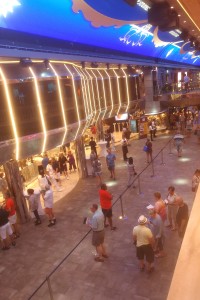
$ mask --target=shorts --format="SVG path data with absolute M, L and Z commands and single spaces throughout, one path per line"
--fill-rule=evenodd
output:
M 13 234 L 12 227 L 11 229 L 11 225 L 8 221 L 8 223 L 0 227 L 0 233 L 2 240 L 5 240 L 7 236 L 8 233 L 9 236 Z
M 100 245 L 104 243 L 104 238 L 105 234 L 104 230 L 100 231 L 93 231 L 92 240 L 92 245 L 95 246 L 95 247 Z
M 9 221 L 11 225 L 16 224 L 17 220 L 17 218 L 16 213 L 13 215 L 8 217 Z
M 108 209 L 103 209 L 102 207 L 102 211 L 104 215 L 104 217 L 108 217 L 108 218 L 112 217 L 112 208 Z
M 108 166 L 108 170 L 110 171 L 114 171 L 115 170 L 115 166 Z
M 143 245 L 136 248 L 137 249 L 136 252 L 137 257 L 139 260 L 143 260 L 145 258 L 148 263 L 152 263 L 154 260 L 154 254 L 152 246 L 149 244 L 147 245 Z

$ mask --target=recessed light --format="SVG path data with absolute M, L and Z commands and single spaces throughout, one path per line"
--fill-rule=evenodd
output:
M 186 23 L 186 20 L 182 21 L 185 23 Z
M 194 28 L 192 31 L 194 32 Z
M 171 5 L 171 9 L 174 9 L 173 5 L 172 7 Z
M 178 17 L 181 17 L 180 13 L 179 15 L 178 13 Z

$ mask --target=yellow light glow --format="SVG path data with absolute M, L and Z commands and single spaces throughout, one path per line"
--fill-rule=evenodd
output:
M 19 63 L 20 61 L 21 60 L 9 61 L 4 61 L 6 60 L 2 61 L 4 60 L 1 61 L 0 59 L 0 64 L 10 64 Z
M 39 109 L 40 117 L 42 125 L 44 135 L 44 139 L 42 148 L 41 152 L 43 153 L 45 152 L 47 136 L 46 126 L 43 114 L 42 102 L 41 101 L 37 79 L 31 67 L 29 67 L 29 69 L 33 77 L 34 81 L 35 88 L 37 100 L 38 105 Z
M 94 72 L 95 71 L 91 70 L 92 73 L 95 78 L 97 91 L 98 100 L 99 108 L 99 113 L 97 117 L 96 121 L 97 123 L 100 116 L 101 112 L 101 107 L 100 96 L 99 92 L 98 81 L 97 77 Z
M 86 74 L 85 73 L 82 69 L 80 70 L 83 75 L 85 79 L 86 84 L 86 88 L 88 95 L 88 101 L 89 99 L 88 103 L 90 104 L 88 104 L 89 110 L 89 114 L 92 118 L 93 114 L 93 112 L 91 98 L 89 83 L 89 81 Z
M 78 128 L 74 139 L 76 139 L 79 133 L 80 125 L 81 125 L 79 111 L 77 98 L 77 94 L 75 84 L 74 76 L 70 69 L 68 68 L 66 64 L 64 64 L 65 68 L 67 69 L 70 74 L 72 78 L 73 89 L 74 95 L 75 100 L 76 108 L 78 123 Z
M 126 113 L 128 109 L 130 104 L 130 98 L 129 91 L 128 78 L 126 73 L 123 68 L 122 70 L 125 76 L 126 83 L 126 87 L 127 99 L 128 99 L 126 111 Z
M 106 70 L 104 68 L 104 70 L 108 77 L 109 81 L 110 94 L 111 100 L 111 110 L 109 116 L 110 118 L 111 116 L 113 111 L 114 105 L 113 106 L 114 101 L 113 103 L 113 98 L 112 87 L 111 80 L 110 76 Z
M 115 70 L 113 68 L 113 71 L 116 77 L 117 81 L 118 95 L 119 103 L 119 107 L 117 113 L 118 116 L 121 106 L 121 94 L 119 82 L 119 77 Z
M 93 100 L 93 119 L 92 123 L 94 123 L 95 122 L 96 110 L 95 98 L 94 94 L 93 83 L 92 81 L 93 79 L 89 72 L 85 69 L 85 71 L 88 75 L 90 79 L 91 87 L 91 91 L 93 92 L 91 92 Z
M 105 88 L 104 79 L 99 69 L 97 71 L 99 74 L 101 78 L 102 82 L 103 91 L 104 99 L 105 111 L 103 116 L 102 117 L 103 120 L 107 112 L 107 103 L 106 99 Z
M 83 135 L 86 129 L 87 128 L 88 128 L 90 120 L 89 116 L 88 118 L 89 113 L 88 109 L 87 96 L 85 83 L 83 74 L 80 71 L 78 67 L 77 69 L 77 67 L 73 65 L 73 66 L 79 75 L 81 80 L 81 87 L 83 96 L 84 104 L 85 113 L 86 119 L 86 123 L 82 131 L 81 135 Z
M 0 67 L 0 72 L 3 82 L 6 95 L 6 98 L 9 111 L 11 121 L 12 125 L 12 127 L 14 134 L 16 147 L 15 151 L 16 159 L 17 161 L 19 158 L 19 141 L 18 134 L 16 126 L 16 123 L 14 114 L 11 100 L 8 88 L 7 81 L 5 77 L 2 69 Z
M 135 84 L 136 98 L 138 101 L 138 91 L 137 82 L 136 75 L 134 78 Z
M 53 67 L 51 63 L 49 63 L 50 68 L 52 69 L 56 77 L 58 90 L 59 94 L 59 98 L 61 107 L 63 120 L 65 129 L 64 135 L 62 141 L 62 145 L 64 144 L 68 129 L 67 127 L 67 123 L 65 113 L 64 105 L 63 100 L 62 93 L 60 85 L 60 80 L 58 75 Z
M 192 19 L 190 15 L 187 11 L 179 0 L 177 0 L 177 1 L 181 7 L 190 19 L 197 28 L 200 32 L 200 29 L 193 19 Z

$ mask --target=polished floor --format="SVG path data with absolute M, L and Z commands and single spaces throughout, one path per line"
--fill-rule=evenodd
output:
M 174 185 L 178 194 L 182 195 L 191 210 L 194 197 L 191 188 L 191 178 L 196 168 L 200 168 L 199 163 L 199 144 L 196 136 L 192 135 L 190 138 L 186 138 L 182 157 L 178 159 L 174 147 L 169 145 L 156 157 L 153 170 L 151 165 L 140 175 L 140 193 L 137 180 L 135 189 L 131 188 L 122 196 L 124 217 L 120 219 L 122 214 L 120 202 L 116 202 L 113 208 L 113 221 L 118 230 L 114 231 L 106 228 L 106 246 L 109 257 L 104 263 L 94 262 L 94 250 L 91 244 L 91 233 L 87 234 L 89 229 L 83 222 L 83 218 L 90 215 L 89 209 L 92 203 L 99 202 L 96 178 L 90 177 L 80 180 L 65 197 L 62 191 L 62 198 L 55 203 L 55 212 L 57 219 L 57 224 L 51 228 L 47 227 L 48 222 L 44 215 L 41 226 L 34 226 L 33 221 L 21 226 L 21 236 L 17 241 L 17 246 L 7 251 L 0 251 L 0 299 L 5 300 L 9 299 L 24 300 L 29 298 L 37 287 L 41 284 L 51 272 L 50 281 L 53 298 L 50 298 L 47 282 L 42 286 L 31 299 L 45 300 L 49 299 L 60 300 L 108 300 L 113 299 L 118 300 L 122 299 L 139 300 L 166 300 L 181 243 L 177 233 L 166 229 L 165 251 L 168 255 L 155 261 L 155 273 L 149 274 L 139 272 L 134 246 L 132 242 L 132 229 L 137 223 L 138 217 L 142 214 L 147 214 L 146 206 L 153 201 L 153 192 L 160 191 L 164 199 L 167 194 L 168 185 Z M 117 180 L 113 181 L 109 178 L 109 174 L 105 165 L 105 159 L 101 158 L 103 165 L 103 177 L 114 197 L 113 203 L 119 197 L 126 188 L 127 182 L 127 174 L 126 165 L 123 160 L 121 148 L 118 144 L 116 154 L 117 158 L 116 165 Z M 132 140 L 128 156 L 133 156 L 138 174 L 147 167 L 146 154 L 142 151 L 145 140 Z M 153 153 L 155 157 L 159 152 L 172 137 L 172 133 L 159 135 L 153 142 Z M 70 180 L 63 180 L 63 185 L 66 193 Z M 56 271 L 52 272 L 74 248 L 70 256 L 60 265 Z

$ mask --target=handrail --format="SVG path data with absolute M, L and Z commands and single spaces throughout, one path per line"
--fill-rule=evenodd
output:
M 82 242 L 90 233 L 92 231 L 91 227 L 88 231 L 82 238 L 73 248 L 60 262 L 46 277 L 34 292 L 29 296 L 28 300 L 32 299 L 32 298 L 37 292 L 45 283 L 46 282 L 47 282 L 49 286 L 50 283 L 48 281 L 49 279 L 55 272 L 63 263 L 76 249 Z M 157 154 L 152 160 L 150 164 L 149 164 L 135 177 L 130 186 L 125 188 L 123 192 L 119 195 L 117 199 L 113 202 L 112 207 L 119 201 L 126 192 L 138 178 L 153 162 L 159 155 L 167 146 L 173 140 L 173 136 L 165 145 Z

